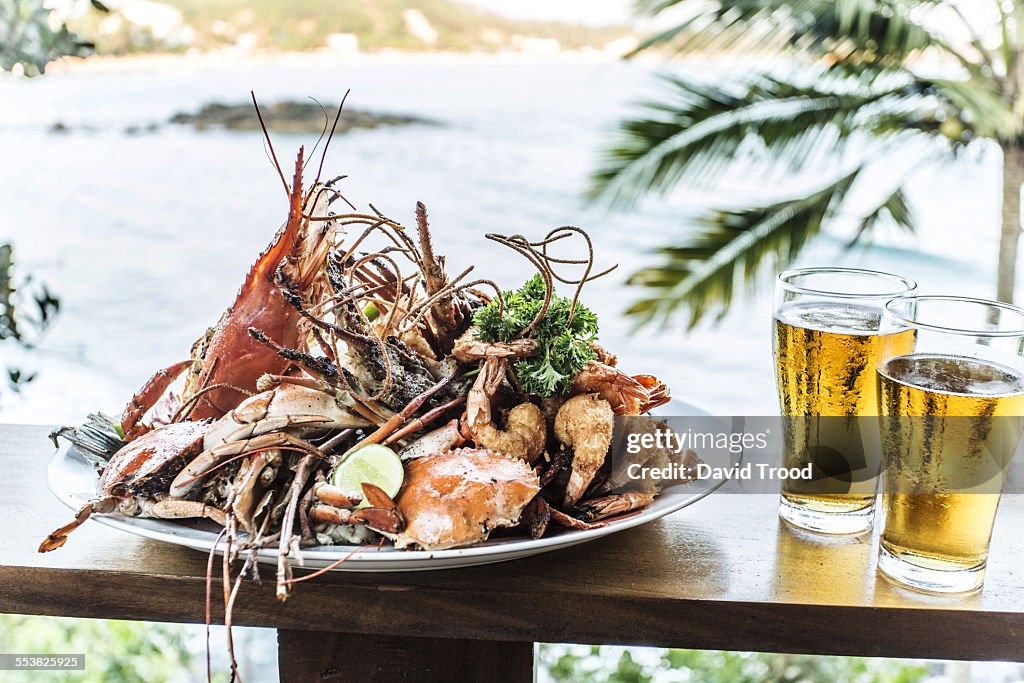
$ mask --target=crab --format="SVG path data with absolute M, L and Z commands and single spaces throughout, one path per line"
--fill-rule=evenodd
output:
M 485 541 L 493 530 L 517 525 L 524 510 L 541 489 L 537 472 L 521 459 L 483 449 L 461 448 L 420 457 L 405 464 L 405 483 L 393 501 L 377 487 L 364 483 L 363 490 L 368 507 L 353 511 L 322 503 L 313 506 L 311 516 L 315 521 L 339 524 L 363 524 L 391 539 L 397 549 L 415 547 L 424 550 L 439 550 L 470 545 Z M 325 486 L 316 496 L 322 501 L 326 494 L 336 492 Z M 342 504 L 359 502 L 353 499 L 338 502 Z
M 178 422 L 148 431 L 116 452 L 104 468 L 97 485 L 96 496 L 81 507 L 72 521 L 50 533 L 39 547 L 39 552 L 47 552 L 63 546 L 70 533 L 79 527 L 94 513 L 105 514 L 117 511 L 130 515 L 142 515 L 166 519 L 207 518 L 224 525 L 225 513 L 216 507 L 192 500 L 170 500 L 165 493 L 169 483 L 193 457 L 203 450 L 203 441 L 210 424 L 210 420 Z

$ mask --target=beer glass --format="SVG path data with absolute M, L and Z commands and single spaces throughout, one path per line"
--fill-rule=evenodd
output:
M 861 269 L 819 267 L 786 271 L 779 275 L 775 293 L 774 350 L 780 406 L 783 417 L 783 465 L 787 468 L 811 466 L 812 479 L 784 479 L 781 490 L 780 516 L 794 526 L 825 533 L 860 533 L 871 529 L 881 461 L 877 416 L 877 367 L 880 344 L 879 324 L 886 301 L 915 291 L 916 283 L 896 275 Z M 897 331 L 897 341 L 911 342 L 906 331 Z
M 1024 309 L 1004 303 L 954 296 L 923 296 L 895 299 L 886 305 L 882 323 L 882 332 L 913 333 L 913 348 L 883 343 L 878 369 L 878 390 L 884 466 L 883 489 L 884 528 L 881 537 L 878 566 L 882 573 L 900 584 L 928 592 L 965 592 L 981 588 L 1000 493 L 1024 429 Z

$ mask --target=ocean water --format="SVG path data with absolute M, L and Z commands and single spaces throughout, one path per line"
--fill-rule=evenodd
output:
M 600 315 L 602 341 L 629 371 L 657 374 L 670 384 L 674 396 L 721 414 L 765 414 L 775 409 L 770 343 L 770 278 L 734 304 L 726 316 L 687 332 L 678 324 L 637 330 L 621 313 L 640 292 L 623 284 L 629 273 L 654 259 L 652 249 L 688 234 L 699 211 L 713 202 L 737 204 L 795 192 L 823 176 L 762 178 L 741 168 L 715 190 L 693 185 L 630 210 L 610 213 L 581 199 L 588 176 L 617 121 L 636 99 L 658 92 L 652 68 L 643 64 L 591 63 L 446 62 L 436 61 L 340 65 L 180 66 L 172 69 L 56 74 L 35 81 L 0 79 L 0 240 L 14 241 L 18 268 L 49 287 L 62 299 L 62 313 L 36 350 L 26 356 L 3 344 L 3 358 L 39 375 L 19 393 L 0 395 L 0 422 L 68 423 L 95 409 L 116 412 L 153 370 L 186 356 L 193 341 L 233 299 L 247 269 L 285 217 L 285 198 L 258 134 L 166 126 L 153 133 L 127 134 L 124 129 L 159 121 L 212 100 L 244 102 L 252 88 L 263 101 L 311 96 L 330 103 L 349 87 L 352 107 L 412 113 L 438 120 L 443 125 L 357 131 L 334 139 L 324 173 L 350 175 L 342 187 L 359 207 L 369 202 L 409 225 L 416 200 L 427 203 L 437 245 L 454 273 L 469 265 L 510 288 L 531 275 L 530 266 L 482 237 L 489 231 L 537 236 L 563 223 L 586 227 L 594 237 L 599 264 L 620 263 L 618 271 L 586 288 L 582 299 Z M 998 196 L 998 155 L 982 149 L 954 163 L 920 166 L 916 153 L 879 163 L 857 194 L 866 204 L 899 174 L 914 168 L 911 198 L 922 228 L 918 237 L 882 233 L 879 246 L 846 252 L 844 234 L 822 236 L 801 258 L 800 263 L 859 265 L 902 273 L 919 281 L 922 290 L 987 295 L 994 289 Z M 276 151 L 287 168 L 299 145 L 313 146 L 313 136 L 277 135 Z M 698 64 L 682 67 L 700 76 L 716 79 L 737 66 Z M 73 129 L 64 135 L 48 130 L 58 120 Z
M 770 342 L 771 278 L 737 301 L 725 316 L 686 332 L 678 324 L 635 331 L 621 313 L 640 293 L 623 285 L 628 274 L 653 260 L 652 249 L 687 235 L 701 209 L 715 203 L 737 204 L 793 193 L 814 183 L 821 175 L 759 177 L 753 169 L 739 169 L 714 190 L 693 185 L 625 212 L 611 213 L 583 202 L 582 193 L 599 151 L 633 100 L 658 92 L 651 67 L 642 64 L 428 61 L 318 66 L 298 64 L 197 66 L 50 75 L 33 81 L 0 79 L 0 241 L 14 241 L 18 270 L 45 284 L 62 299 L 62 312 L 37 349 L 26 355 L 0 344 L 0 365 L 16 364 L 39 375 L 18 394 L 0 392 L 0 423 L 74 423 L 94 409 L 117 414 L 135 389 L 156 369 L 187 356 L 191 344 L 233 299 L 247 269 L 286 216 L 285 198 L 258 134 L 169 127 L 133 135 L 124 131 L 212 101 L 243 102 L 254 89 L 263 102 L 310 96 L 332 103 L 349 87 L 352 107 L 414 114 L 439 120 L 443 125 L 357 131 L 334 139 L 324 173 L 347 175 L 345 194 L 360 207 L 369 202 L 409 225 L 417 199 L 428 205 L 437 247 L 455 273 L 474 263 L 478 274 L 514 288 L 532 274 L 529 265 L 482 237 L 486 231 L 540 236 L 556 225 L 584 226 L 594 238 L 600 266 L 618 262 L 619 270 L 585 289 L 583 300 L 600 315 L 602 343 L 620 356 L 620 365 L 632 372 L 657 374 L 672 387 L 673 395 L 717 414 L 770 414 L 776 410 Z M 816 241 L 799 263 L 856 265 L 901 273 L 919 281 L 921 290 L 986 296 L 994 290 L 998 200 L 998 155 L 982 147 L 955 163 L 920 165 L 921 149 L 879 162 L 855 196 L 865 206 L 899 175 L 913 169 L 911 198 L 922 229 L 916 237 L 883 232 L 876 247 L 845 251 L 847 223 Z M 273 680 L 273 633 L 252 629 L 244 638 L 251 680 Z M 276 135 L 276 151 L 287 168 L 299 144 L 313 145 L 312 136 Z M 698 75 L 719 79 L 736 66 L 697 64 L 682 67 Z M 73 129 L 64 135 L 49 131 L 58 120 Z M 201 629 L 192 628 L 201 649 Z

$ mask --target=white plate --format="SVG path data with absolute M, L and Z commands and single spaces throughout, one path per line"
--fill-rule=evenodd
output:
M 498 537 L 470 547 L 437 551 L 396 550 L 388 547 L 367 549 L 355 554 L 337 567 L 336 571 L 379 572 L 430 570 L 480 565 L 522 558 L 583 543 L 653 521 L 696 502 L 720 486 L 724 481 L 693 481 L 666 489 L 649 507 L 633 515 L 613 521 L 603 527 L 587 530 L 570 530 L 551 526 L 544 538 Z M 74 446 L 66 446 L 57 451 L 49 464 L 47 474 L 49 488 L 64 505 L 76 511 L 94 495 L 99 474 Z M 91 519 L 113 528 L 140 536 L 209 552 L 217 536 L 205 525 L 111 514 L 95 515 Z M 322 568 L 339 560 L 358 546 L 338 546 L 305 548 L 301 552 L 305 568 Z M 689 404 L 673 400 L 661 413 L 676 416 L 699 416 L 707 413 Z M 275 548 L 261 551 L 258 557 L 261 562 L 277 563 L 277 552 Z

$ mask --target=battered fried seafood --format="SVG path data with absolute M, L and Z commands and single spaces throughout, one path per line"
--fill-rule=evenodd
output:
M 579 394 L 567 400 L 558 411 L 554 425 L 555 435 L 562 444 L 573 449 L 572 468 L 563 503 L 564 508 L 569 509 L 582 497 L 603 464 L 611 444 L 614 424 L 614 414 L 608 402 L 595 394 Z
M 469 438 L 480 447 L 494 450 L 533 463 L 543 451 L 546 439 L 547 428 L 544 416 L 536 405 L 526 401 L 509 410 L 504 430 L 496 426 L 493 415 L 492 402 L 504 379 L 508 368 L 506 358 L 495 355 L 487 355 L 477 380 L 470 392 L 467 402 L 467 418 L 466 423 Z

